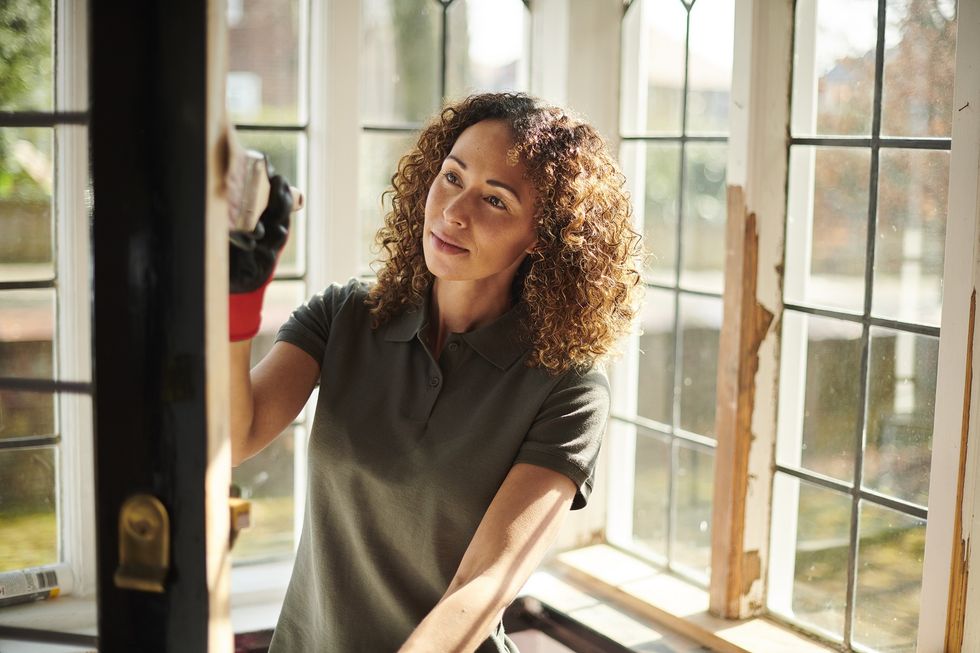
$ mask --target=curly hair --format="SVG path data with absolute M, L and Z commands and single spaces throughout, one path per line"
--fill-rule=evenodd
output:
M 639 234 L 632 227 L 630 199 L 624 189 L 625 179 L 596 130 L 555 107 L 545 106 L 525 94 L 496 93 L 475 95 L 448 106 L 423 129 L 414 148 L 401 158 L 386 195 L 392 204 L 375 239 L 379 252 L 377 282 L 366 299 L 376 328 L 402 312 L 421 305 L 433 279 L 424 262 L 422 242 L 425 202 L 430 187 L 459 135 L 468 127 L 484 120 L 504 120 L 511 128 L 516 146 L 507 156 L 519 156 L 526 165 L 526 177 L 538 193 L 534 214 L 538 244 L 518 269 L 513 288 L 515 298 L 522 306 L 526 341 L 532 350 L 526 364 L 558 374 L 571 369 L 585 369 L 610 353 L 617 339 L 629 328 L 636 313 L 640 275 L 638 268 L 642 251 Z

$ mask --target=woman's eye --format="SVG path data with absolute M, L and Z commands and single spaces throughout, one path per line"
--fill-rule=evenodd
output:
M 491 195 L 486 198 L 487 202 L 492 206 L 496 208 L 505 209 L 507 208 L 505 203 L 496 196 Z
M 443 174 L 445 178 L 450 184 L 459 185 L 459 180 L 457 176 L 454 172 L 450 171 Z

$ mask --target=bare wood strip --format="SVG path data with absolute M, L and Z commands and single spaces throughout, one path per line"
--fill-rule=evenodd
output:
M 968 440 L 972 394 L 974 332 L 976 316 L 976 289 L 971 293 L 963 405 L 962 409 L 960 459 L 958 470 L 956 509 L 954 514 L 953 547 L 950 576 L 949 600 L 948 605 L 945 650 L 951 652 L 961 651 L 962 647 L 964 630 L 969 569 L 970 543 L 963 527 L 962 510 L 966 472 Z

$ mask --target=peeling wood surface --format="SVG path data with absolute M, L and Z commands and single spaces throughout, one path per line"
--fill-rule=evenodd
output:
M 743 189 L 739 186 L 728 186 L 727 252 L 725 269 L 724 316 L 720 339 L 717 387 L 716 430 L 718 442 L 714 494 L 712 531 L 712 575 L 724 581 L 711 583 L 711 613 L 726 618 L 739 618 L 741 599 L 761 577 L 762 564 L 757 550 L 748 555 L 743 549 L 749 470 L 749 456 L 753 439 L 752 419 L 755 402 L 755 379 L 759 364 L 759 350 L 773 322 L 773 314 L 758 303 L 756 290 L 759 246 L 757 216 L 746 210 Z
M 957 495 L 956 506 L 961 507 L 955 511 L 953 548 L 950 574 L 949 605 L 947 613 L 946 640 L 945 650 L 950 652 L 962 650 L 969 571 L 970 547 L 969 536 L 964 530 L 962 509 L 964 494 L 964 486 L 967 470 L 968 441 L 972 395 L 974 336 L 976 316 L 976 290 L 973 290 L 970 301 L 967 352 L 965 367 L 965 378 L 961 428 L 960 462 L 958 469 Z

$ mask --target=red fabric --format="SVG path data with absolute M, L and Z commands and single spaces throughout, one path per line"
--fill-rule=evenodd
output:
M 269 282 L 265 282 L 260 288 L 248 293 L 229 293 L 229 337 L 232 342 L 251 339 L 258 333 L 261 321 L 261 313 L 264 294 Z

